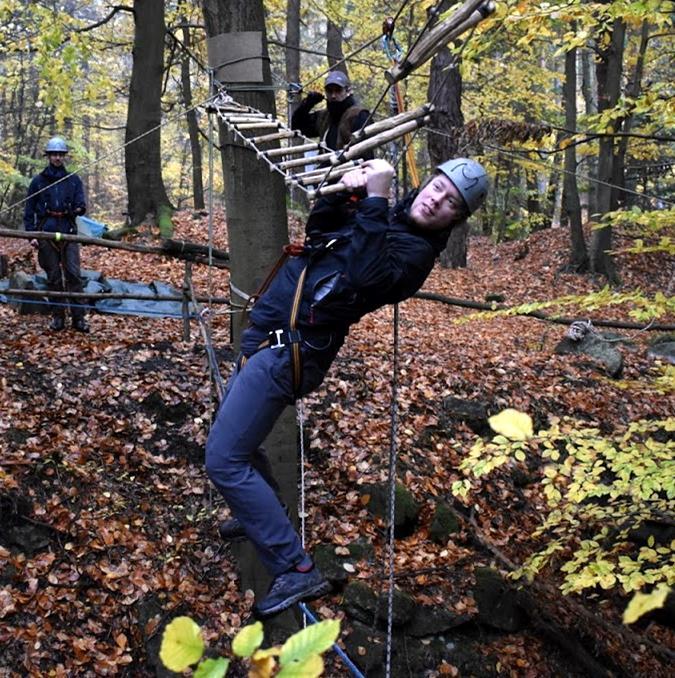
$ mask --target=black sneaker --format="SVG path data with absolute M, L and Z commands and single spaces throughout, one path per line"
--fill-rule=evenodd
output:
M 312 600 L 330 592 L 332 588 L 330 583 L 325 579 L 318 568 L 315 566 L 307 572 L 301 572 L 294 569 L 279 575 L 274 578 L 267 594 L 261 602 L 254 605 L 253 611 L 256 618 L 263 619 L 275 615 L 301 601 Z
M 84 319 L 73 320 L 73 326 L 72 324 L 73 329 L 79 332 L 86 333 L 90 331 L 89 326 Z
M 221 522 L 218 527 L 218 530 L 221 538 L 226 541 L 245 538 L 246 534 L 240 521 L 237 518 L 233 517 L 232 518 Z
M 54 316 L 48 328 L 53 331 L 62 331 L 65 327 L 65 322 L 63 317 L 59 316 Z

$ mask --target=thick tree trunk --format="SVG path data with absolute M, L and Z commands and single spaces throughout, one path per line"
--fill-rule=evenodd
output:
M 331 21 L 327 19 L 327 43 L 326 47 L 328 63 L 331 69 L 335 66 L 337 70 L 344 72 L 349 77 L 346 61 L 343 61 L 344 56 L 343 49 L 343 37 L 340 28 Z
M 125 165 L 128 193 L 128 214 L 130 223 L 134 226 L 140 223 L 149 215 L 154 218 L 171 208 L 162 177 L 161 144 L 160 124 L 162 119 L 161 96 L 165 31 L 164 10 L 164 0 L 134 0 L 135 30 L 133 52 L 133 63 L 130 88 L 126 130 Z
M 279 256 L 283 245 L 288 241 L 285 187 L 279 174 L 270 172 L 265 164 L 257 160 L 255 154 L 233 139 L 221 125 L 220 130 L 221 153 L 225 183 L 225 194 L 231 267 L 231 280 L 234 286 L 250 295 L 256 291 Z M 263 35 L 263 85 L 271 84 L 262 0 L 231 0 L 227 3 L 216 0 L 203 0 L 203 10 L 208 37 L 239 31 L 261 31 Z M 266 441 L 267 450 L 285 501 L 292 510 L 297 506 L 297 477 L 298 473 L 296 439 L 297 433 L 292 408 L 288 408 Z M 242 590 L 253 589 L 258 597 L 264 595 L 270 578 L 258 560 L 251 544 L 246 542 L 233 548 L 240 566 L 240 578 Z M 252 83 L 251 91 L 237 91 L 236 96 L 238 102 L 268 113 L 276 113 L 273 92 L 257 89 L 260 83 Z M 292 615 L 286 614 L 268 623 L 287 628 L 296 626 Z M 233 336 L 237 347 L 242 327 L 242 318 L 236 315 L 233 320 Z
M 582 227 L 581 209 L 576 178 L 577 163 L 576 158 L 576 147 L 571 144 L 565 148 L 564 157 L 564 208 L 570 231 L 570 252 L 569 265 L 572 270 L 578 272 L 586 271 L 588 267 L 588 255 Z M 577 120 L 576 97 L 577 90 L 576 86 L 577 78 L 576 64 L 577 58 L 577 51 L 575 47 L 565 54 L 565 79 L 563 89 L 565 112 L 565 125 L 568 130 L 576 130 Z
M 190 73 L 190 55 L 184 50 L 181 56 L 181 86 L 184 105 L 187 111 L 186 115 L 190 144 L 192 163 L 193 195 L 193 204 L 195 209 L 204 209 L 205 205 L 202 172 L 202 155 L 196 110 L 193 109 Z M 183 44 L 187 51 L 191 48 L 191 41 L 189 29 L 185 20 L 183 20 L 182 33 Z
M 465 123 L 461 109 L 462 82 L 458 59 L 446 48 L 442 48 L 433 59 L 430 68 L 430 77 L 427 95 L 429 101 L 433 101 L 437 109 L 432 114 L 431 128 L 439 130 L 444 134 L 428 134 L 428 149 L 432 168 L 460 154 L 456 136 L 452 133 L 458 133 Z M 445 267 L 454 268 L 464 268 L 467 264 L 467 244 L 469 229 L 468 221 L 452 229 L 446 248 L 441 256 L 441 264 Z
M 649 23 L 645 20 L 641 26 L 640 42 L 633 75 L 626 89 L 626 98 L 630 100 L 636 100 L 642 89 L 641 85 L 644 68 L 645 57 L 649 38 Z M 631 203 L 630 197 L 622 189 L 626 188 L 625 165 L 625 159 L 627 151 L 629 136 L 624 136 L 619 139 L 616 150 L 613 169 L 614 181 L 618 188 L 617 201 L 620 207 Z M 626 135 L 631 131 L 634 118 L 633 112 L 629 112 L 623 120 L 619 129 Z
M 612 25 L 607 46 L 600 49 L 600 57 L 596 65 L 598 92 L 598 108 L 599 112 L 612 108 L 617 104 L 620 94 L 625 31 L 625 25 L 621 19 L 615 19 Z M 599 214 L 603 215 L 617 208 L 616 191 L 612 185 L 615 177 L 613 169 L 614 153 L 614 139 L 610 137 L 601 137 L 599 144 L 597 204 Z M 590 262 L 592 271 L 604 275 L 611 284 L 617 284 L 619 280 L 613 259 L 609 253 L 612 247 L 612 230 L 610 226 L 593 231 L 590 247 Z
M 300 0 L 287 0 L 286 42 L 285 62 L 287 83 L 299 83 L 300 79 Z M 300 101 L 293 101 L 295 107 Z M 291 112 L 293 111 L 289 111 L 289 121 Z

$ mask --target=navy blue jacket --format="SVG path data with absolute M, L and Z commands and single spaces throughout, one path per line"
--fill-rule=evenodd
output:
M 68 171 L 63 167 L 56 167 L 50 164 L 40 173 L 33 178 L 28 189 L 28 199 L 25 204 L 24 215 L 24 227 L 26 231 L 40 230 L 49 232 L 76 233 L 75 216 L 85 214 L 86 206 L 83 186 L 79 177 L 75 173 L 68 176 Z
M 307 268 L 299 310 L 298 328 L 312 336 L 333 336 L 332 347 L 335 353 L 344 340 L 350 325 L 356 323 L 364 315 L 384 305 L 399 302 L 411 296 L 420 289 L 433 267 L 436 258 L 446 245 L 450 230 L 428 231 L 417 228 L 408 218 L 409 208 L 415 196 L 414 192 L 390 211 L 386 199 L 377 197 L 361 199 L 354 208 L 343 196 L 319 199 L 307 222 L 306 250 L 301 256 L 289 258 L 276 276 L 267 290 L 255 304 L 250 314 L 253 330 L 242 337 L 242 350 L 247 356 L 254 352 L 260 339 L 274 329 L 288 329 L 293 298 L 302 269 Z

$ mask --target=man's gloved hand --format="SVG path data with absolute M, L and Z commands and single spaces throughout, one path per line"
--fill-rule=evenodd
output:
M 321 92 L 315 91 L 310 91 L 305 98 L 304 103 L 308 108 L 312 108 L 320 102 L 324 100 L 324 96 Z
M 80 216 L 85 214 L 86 212 L 86 208 L 84 207 L 77 207 L 72 210 L 72 214 L 75 216 Z

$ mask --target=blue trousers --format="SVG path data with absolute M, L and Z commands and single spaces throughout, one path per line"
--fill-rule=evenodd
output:
M 275 491 L 276 484 L 265 470 L 266 460 L 255 459 L 261 454 L 259 448 L 285 407 L 294 403 L 290 351 L 287 346 L 282 348 L 265 348 L 253 354 L 242 368 L 237 367 L 229 382 L 206 444 L 206 470 L 211 480 L 228 503 L 232 513 L 241 523 L 248 537 L 254 545 L 264 566 L 274 576 L 290 569 L 298 564 L 310 562 L 298 535 L 290 521 Z M 303 381 L 300 395 L 304 395 L 319 386 L 326 372 L 312 357 L 311 353 L 303 349 Z

